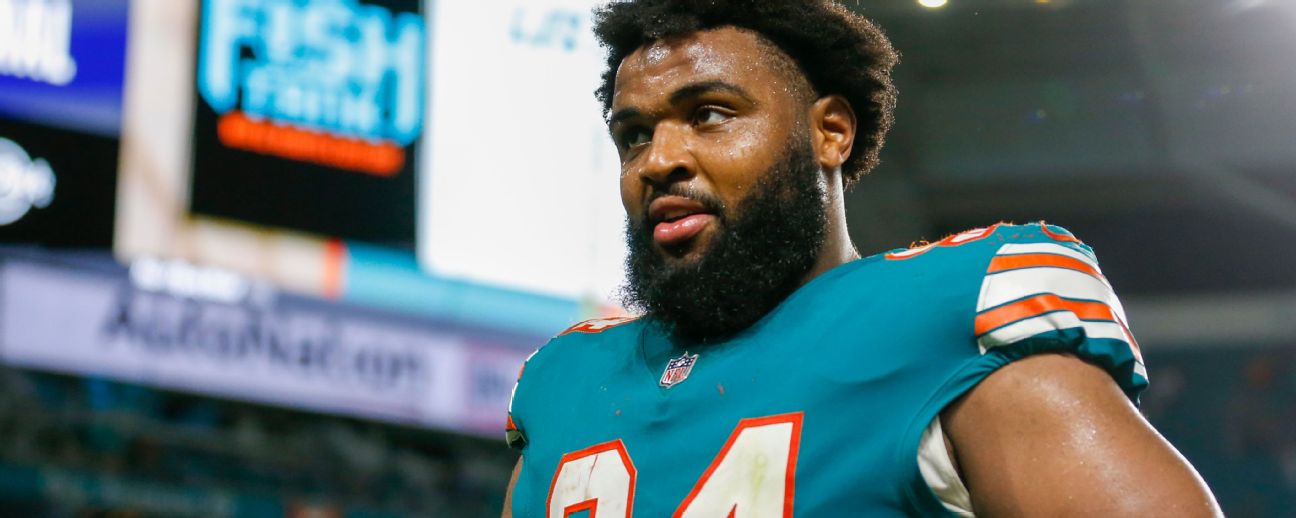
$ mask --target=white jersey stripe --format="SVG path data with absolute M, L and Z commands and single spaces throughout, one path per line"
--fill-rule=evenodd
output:
M 1061 255 L 1084 261 L 1096 270 L 1101 272 L 1096 260 L 1093 256 L 1070 247 L 1059 244 L 1051 243 L 1031 243 L 1027 244 L 1004 244 L 998 251 L 996 255 L 1013 255 L 1037 253 L 1044 253 Z
M 520 376 L 524 370 L 526 364 L 540 351 L 537 349 L 529 354 L 523 362 L 521 368 L 524 369 L 520 371 L 518 379 L 515 383 L 511 391 L 507 412 L 511 415 L 512 413 L 513 400 L 515 399 L 518 386 L 520 383 Z
M 1056 311 L 1016 322 L 992 331 L 981 337 L 980 342 L 987 348 L 1006 345 L 1021 339 L 1050 331 L 1079 327 L 1083 328 L 1089 338 L 1111 339 L 1128 342 L 1121 326 L 1113 322 L 1080 320 L 1074 313 L 1067 311 Z
M 986 276 L 983 282 L 977 308 L 977 313 L 1017 300 L 1038 294 L 1051 293 L 1067 299 L 1086 300 L 1102 302 L 1108 305 L 1124 319 L 1123 311 L 1117 301 L 1114 293 L 1108 284 L 1086 273 L 1063 268 L 1031 268 L 1008 271 Z
M 1058 311 L 1026 319 L 994 330 L 981 336 L 978 340 L 982 353 L 991 348 L 1011 344 L 1021 339 L 1051 331 L 1082 326 L 1081 322 L 1073 313 L 1066 311 Z
M 1079 327 L 1084 330 L 1086 337 L 1093 339 L 1108 339 L 1117 340 L 1128 344 L 1128 339 L 1121 325 L 1113 322 L 1080 320 L 1074 313 L 1067 311 L 1056 311 L 1016 322 L 989 332 L 978 339 L 982 352 L 992 348 L 1011 344 L 1026 338 L 1052 331 Z

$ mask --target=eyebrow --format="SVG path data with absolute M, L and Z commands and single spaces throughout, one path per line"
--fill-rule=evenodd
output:
M 677 104 L 684 100 L 717 91 L 728 93 L 740 97 L 746 102 L 755 104 L 755 102 L 746 90 L 734 84 L 718 80 L 710 80 L 687 85 L 678 89 L 670 95 L 669 100 L 670 104 Z
M 624 120 L 641 117 L 643 114 L 640 110 L 633 108 L 623 108 L 613 113 L 608 119 L 607 124 L 609 128 Z
M 748 103 L 755 104 L 756 102 L 746 90 L 734 84 L 719 80 L 712 80 L 688 84 L 672 92 L 668 98 L 669 104 L 676 105 L 685 100 L 701 96 L 713 92 L 723 92 L 738 96 Z M 608 119 L 609 128 L 622 121 L 643 116 L 643 112 L 635 108 L 623 108 L 613 113 Z

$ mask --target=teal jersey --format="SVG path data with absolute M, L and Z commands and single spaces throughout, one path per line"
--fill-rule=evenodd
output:
M 921 476 L 917 459 L 921 436 L 943 408 L 1000 367 L 1028 355 L 1048 351 L 1067 351 L 1105 368 L 1133 401 L 1147 384 L 1146 372 L 1120 305 L 1089 248 L 1058 226 L 1002 224 L 955 235 L 933 244 L 865 258 L 835 268 L 805 284 L 754 325 L 728 341 L 686 351 L 648 318 L 584 322 L 552 340 L 529 358 L 518 380 L 508 418 L 509 443 L 523 452 L 523 464 L 512 494 L 514 517 L 612 517 L 921 516 L 949 514 Z

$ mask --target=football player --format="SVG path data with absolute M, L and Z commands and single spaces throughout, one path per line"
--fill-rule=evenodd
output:
M 613 3 L 596 11 L 596 34 L 610 52 L 600 97 L 621 159 L 621 196 L 628 219 L 627 303 L 643 317 L 582 322 L 552 340 L 525 362 L 508 415 L 508 442 L 521 451 L 504 516 L 556 518 L 865 516 L 1217 516 L 1220 512 L 1208 488 L 1185 459 L 1152 428 L 1135 408 L 1148 376 L 1122 310 L 1091 249 L 1062 228 L 1041 224 L 988 226 L 915 248 L 861 258 L 848 238 L 842 193 L 876 164 L 897 96 L 889 75 L 898 55 L 874 23 L 823 0 L 643 0 Z

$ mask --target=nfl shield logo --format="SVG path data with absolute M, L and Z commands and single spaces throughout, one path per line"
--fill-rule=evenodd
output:
M 671 359 L 668 363 L 660 381 L 660 385 L 665 388 L 669 388 L 678 383 L 686 379 L 689 375 L 698 357 L 698 354 L 689 355 L 686 351 L 681 357 Z

